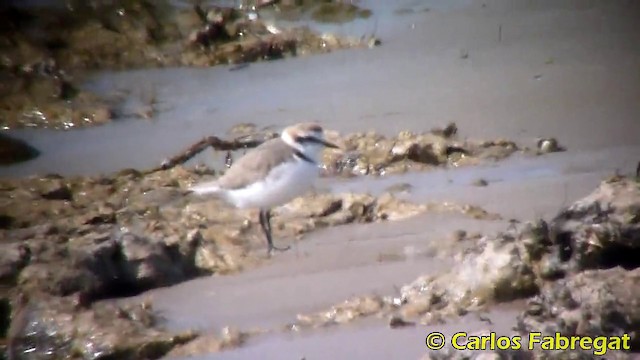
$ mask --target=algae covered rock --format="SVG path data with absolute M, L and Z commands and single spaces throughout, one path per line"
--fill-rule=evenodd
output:
M 620 265 L 629 268 L 640 266 L 640 183 L 627 178 L 615 177 L 601 183 L 597 189 L 589 195 L 562 211 L 552 222 L 552 230 L 554 237 L 554 244 L 557 248 L 556 257 L 572 272 Z
M 450 317 L 481 309 L 491 304 L 534 297 L 522 318 L 521 327 L 527 331 L 559 331 L 565 334 L 580 334 L 594 336 L 602 333 L 612 335 L 630 333 L 632 345 L 638 347 L 638 300 L 640 296 L 636 244 L 640 231 L 636 217 L 640 199 L 640 183 L 627 178 L 618 177 L 602 182 L 594 192 L 562 211 L 548 223 L 543 220 L 525 223 L 521 228 L 482 237 L 470 248 L 455 255 L 456 269 L 437 274 L 423 276 L 399 289 L 398 294 L 381 297 L 375 311 L 354 311 L 365 302 L 366 296 L 354 298 L 334 306 L 329 310 L 302 316 L 302 324 L 326 325 L 358 318 L 352 314 L 362 316 L 379 316 L 393 314 L 403 321 L 417 321 L 424 324 L 437 324 Z M 539 357 L 539 353 L 525 355 Z
M 127 359 L 158 359 L 177 345 L 186 343 L 194 338 L 195 334 L 188 333 L 172 335 L 157 328 L 157 317 L 148 304 L 143 304 L 121 307 L 111 304 L 95 304 L 89 309 L 78 308 L 72 298 L 51 297 L 41 295 L 28 299 L 14 311 L 9 335 L 8 358 L 25 359 L 48 359 L 71 358 L 94 359 L 108 358 Z
M 484 161 L 494 161 L 506 158 L 517 152 L 527 150 L 519 148 L 514 142 L 499 139 L 493 140 L 478 140 L 461 138 L 455 123 L 450 123 L 443 129 L 437 128 L 420 133 L 403 131 L 394 136 L 386 136 L 373 132 L 362 132 L 345 135 L 337 143 L 342 145 L 344 151 L 329 151 L 325 153 L 326 171 L 331 174 L 342 174 L 347 176 L 358 175 L 385 175 L 401 173 L 414 170 L 426 170 L 441 166 L 448 167 L 453 167 L 478 164 Z
M 534 331 L 549 335 L 559 332 L 565 336 L 588 336 L 592 337 L 603 336 L 628 336 L 628 344 L 631 350 L 640 350 L 640 298 L 640 268 L 628 271 L 620 267 L 604 270 L 587 270 L 566 279 L 562 279 L 545 287 L 541 293 L 528 301 L 528 308 L 519 318 L 519 327 L 522 333 Z

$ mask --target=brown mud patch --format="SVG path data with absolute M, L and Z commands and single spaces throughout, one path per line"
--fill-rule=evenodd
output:
M 108 2 L 67 1 L 63 7 L 29 8 L 0 5 L 0 112 L 0 129 L 32 127 L 37 128 L 68 129 L 102 124 L 118 118 L 119 97 L 103 98 L 78 86 L 86 72 L 104 69 L 126 69 L 171 66 L 212 66 L 220 64 L 237 64 L 330 52 L 340 49 L 375 46 L 380 42 L 372 38 L 354 39 L 316 33 L 305 27 L 281 29 L 259 17 L 259 11 L 251 8 L 202 7 L 198 5 L 187 9 L 175 8 L 166 1 L 122 1 Z M 333 12 L 341 13 L 342 1 L 318 4 L 326 18 Z M 354 5 L 350 5 L 346 13 L 355 16 L 362 11 Z M 301 6 L 291 3 L 291 10 Z M 143 111 L 146 117 L 153 115 Z

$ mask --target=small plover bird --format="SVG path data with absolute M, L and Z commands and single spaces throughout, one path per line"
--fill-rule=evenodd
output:
M 324 147 L 338 148 L 338 146 L 325 140 L 323 128 L 319 125 L 314 123 L 301 123 L 287 127 L 283 130 L 280 137 L 269 140 L 248 152 L 233 164 L 221 177 L 214 181 L 198 184 L 188 190 L 197 195 L 219 195 L 224 200 L 240 209 L 251 208 L 259 208 L 259 221 L 267 241 L 269 256 L 274 250 L 283 251 L 287 250 L 291 247 L 277 247 L 273 245 L 271 226 L 271 208 L 284 204 L 301 195 L 312 187 L 320 172 L 319 157 Z

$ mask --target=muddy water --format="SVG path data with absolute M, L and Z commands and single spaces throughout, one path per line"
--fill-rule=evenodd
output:
M 71 132 L 11 131 L 13 135 L 26 139 L 44 153 L 38 160 L 0 170 L 0 175 L 23 175 L 35 172 L 82 173 L 109 172 L 125 167 L 140 167 L 154 165 L 206 135 L 223 134 L 237 122 L 254 122 L 261 126 L 281 126 L 305 119 L 315 119 L 334 129 L 348 132 L 369 129 L 390 133 L 408 129 L 420 131 L 452 121 L 457 122 L 463 135 L 488 138 L 505 137 L 532 144 L 537 136 L 556 136 L 571 149 L 596 149 L 608 146 L 637 144 L 640 82 L 640 35 L 637 24 L 638 4 L 625 2 L 504 2 L 457 2 L 458 6 L 433 6 L 449 2 L 398 1 L 392 6 L 384 0 L 370 0 L 363 3 L 376 14 L 365 20 L 385 45 L 373 49 L 336 52 L 328 55 L 255 64 L 237 72 L 225 67 L 206 69 L 166 69 L 97 74 L 86 87 L 127 97 L 131 104 L 130 110 L 154 96 L 158 113 L 150 122 L 124 118 L 107 126 Z M 370 30 L 346 24 L 339 26 L 345 32 L 363 35 Z
M 606 175 L 634 170 L 640 155 L 640 32 L 637 28 L 638 4 L 632 2 L 554 1 L 398 1 L 370 0 L 363 3 L 375 12 L 371 18 L 336 27 L 343 33 L 363 34 L 374 30 L 384 45 L 376 49 L 339 52 L 327 55 L 256 64 L 235 72 L 224 66 L 211 69 L 166 69 L 96 74 L 86 87 L 127 97 L 129 102 L 123 111 L 132 113 L 152 96 L 156 98 L 156 117 L 147 121 L 134 120 L 132 115 L 102 127 L 69 132 L 15 130 L 9 133 L 27 140 L 44 154 L 38 160 L 0 169 L 0 176 L 21 176 L 35 173 L 88 174 L 113 171 L 125 167 L 150 167 L 206 135 L 223 135 L 238 122 L 253 122 L 261 126 L 279 127 L 304 119 L 316 119 L 332 129 L 347 132 L 374 129 L 388 134 L 407 129 L 421 131 L 455 120 L 464 136 L 487 138 L 505 137 L 532 146 L 538 136 L 556 136 L 570 151 L 534 158 L 515 158 L 493 165 L 373 179 L 328 180 L 319 185 L 327 191 L 369 191 L 378 193 L 398 184 L 409 184 L 407 193 L 397 194 L 418 201 L 452 201 L 475 204 L 502 215 L 503 220 L 481 221 L 450 214 L 426 214 L 401 222 L 331 228 L 313 233 L 294 243 L 293 249 L 260 268 L 235 275 L 204 278 L 144 294 L 167 319 L 167 326 L 175 330 L 191 328 L 215 332 L 228 325 L 243 329 L 277 327 L 295 320 L 296 314 L 318 311 L 356 294 L 387 293 L 425 273 L 437 273 L 456 264 L 440 250 L 465 245 L 451 242 L 451 233 L 459 229 L 482 234 L 503 230 L 511 217 L 520 220 L 551 216 L 561 207 L 588 193 Z M 470 318 L 436 327 L 390 330 L 384 322 L 369 320 L 353 325 L 294 335 L 276 334 L 257 337 L 241 349 L 198 357 L 199 359 L 326 358 L 346 359 L 364 357 L 373 359 L 416 358 L 424 353 L 424 334 L 432 329 L 449 332 L 490 328 L 508 333 L 517 312 L 503 306 L 491 311 L 492 325 Z M 221 162 L 207 153 L 195 161 Z M 473 186 L 473 181 L 483 178 L 489 186 Z

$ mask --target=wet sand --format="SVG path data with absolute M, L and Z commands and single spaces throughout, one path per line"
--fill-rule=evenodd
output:
M 631 173 L 640 159 L 640 58 L 639 3 L 631 1 L 398 1 L 370 0 L 364 3 L 374 9 L 374 18 L 339 27 L 340 32 L 361 34 L 375 28 L 384 45 L 376 49 L 339 52 L 327 55 L 256 64 L 232 73 L 225 67 L 210 69 L 162 69 L 97 75 L 88 86 L 107 92 L 118 90 L 129 92 L 132 109 L 149 90 L 158 96 L 160 113 L 151 121 L 127 119 L 102 127 L 70 132 L 12 130 L 11 134 L 27 140 L 44 153 L 39 159 L 16 166 L 0 168 L 0 176 L 19 176 L 36 173 L 89 174 L 114 171 L 124 167 L 150 167 L 206 135 L 225 134 L 233 125 L 244 121 L 277 128 L 304 119 L 316 119 L 332 129 L 344 132 L 375 130 L 390 134 L 403 130 L 423 131 L 455 120 L 463 136 L 510 139 L 532 147 L 539 136 L 555 136 L 569 151 L 532 158 L 515 158 L 492 165 L 372 179 L 322 180 L 319 191 L 380 191 L 397 183 L 410 183 L 413 190 L 403 196 L 419 201 L 451 201 L 474 204 L 502 215 L 503 221 L 472 220 L 458 215 L 426 214 L 401 222 L 346 226 L 313 232 L 294 244 L 292 251 L 276 256 L 268 265 L 235 275 L 207 277 L 143 294 L 166 316 L 169 328 L 218 331 L 226 325 L 242 329 L 279 327 L 295 319 L 296 314 L 319 311 L 355 295 L 370 293 L 386 294 L 422 275 L 455 267 L 452 257 L 437 256 L 438 249 L 464 247 L 451 241 L 450 234 L 458 229 L 485 234 L 506 229 L 511 218 L 523 221 L 553 216 L 560 208 L 589 193 L 605 177 L 617 171 Z M 348 325 L 297 334 L 273 334 L 255 338 L 240 349 L 195 357 L 199 359 L 310 359 L 397 358 L 416 359 L 426 352 L 423 336 L 430 331 L 455 332 L 489 329 L 508 334 L 518 312 L 512 305 L 491 309 L 492 325 L 471 317 L 438 326 L 390 329 L 384 320 L 369 319 Z M 470 184 L 479 177 L 490 183 L 482 188 Z M 396 254 L 393 261 L 381 260 L 381 254 Z M 203 156 L 198 161 L 213 162 Z M 292 239 L 276 239 L 281 244 Z

